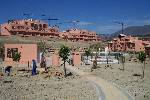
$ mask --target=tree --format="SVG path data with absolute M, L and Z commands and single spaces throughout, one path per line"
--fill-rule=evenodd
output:
M 86 49 L 88 50 L 85 50 L 85 54 L 87 57 L 87 64 L 88 62 L 88 58 L 91 54 L 91 50 L 90 49 Z
M 118 65 L 119 63 L 119 54 L 117 53 L 116 52 L 115 57 L 118 61 Z
M 5 56 L 4 54 L 6 53 L 4 53 L 5 51 L 4 47 L 2 43 L 0 43 L 0 57 L 3 61 Z
M 38 47 L 42 53 L 45 53 L 46 51 L 46 42 L 42 41 L 38 42 Z
M 143 75 L 142 76 L 144 79 L 144 74 L 145 66 L 146 54 L 143 52 L 139 52 L 139 60 L 142 64 L 143 62 L 142 71 Z
M 125 68 L 124 69 L 125 57 L 122 53 L 120 57 L 121 57 L 121 62 L 123 66 L 123 70 L 122 68 L 123 72 Z
M 66 60 L 67 62 L 68 57 L 70 54 L 69 55 L 70 51 L 70 50 L 67 46 L 63 45 L 62 45 L 59 51 L 59 55 L 62 59 L 63 61 L 64 69 L 65 77 L 67 77 L 66 69 L 65 64 Z
M 16 52 L 17 53 L 13 53 L 12 57 L 13 61 L 18 62 L 20 61 L 21 57 L 21 51 L 20 53 Z
M 92 50 L 96 52 L 95 57 L 95 58 L 94 62 L 93 62 L 95 66 L 92 67 L 95 69 L 97 68 L 97 61 L 99 48 L 101 47 L 100 43 L 96 43 L 98 44 L 93 44 L 92 48 L 94 49 Z
M 21 51 L 20 53 L 16 52 L 13 52 L 12 55 L 13 62 L 14 60 L 17 64 L 20 60 L 21 58 Z M 18 63 L 17 66 L 18 68 Z

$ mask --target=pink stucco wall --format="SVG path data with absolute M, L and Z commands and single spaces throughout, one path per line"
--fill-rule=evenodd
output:
M 136 40 L 135 43 L 135 51 L 137 52 L 141 51 L 145 51 L 145 46 L 144 48 L 143 41 L 141 40 Z
M 18 52 L 21 52 L 21 58 L 19 63 L 22 64 L 28 64 L 28 60 L 29 61 L 31 65 L 32 60 L 35 59 L 37 62 L 37 45 L 35 44 L 6 44 L 4 45 L 5 49 L 5 57 L 4 61 L 7 65 L 8 64 L 14 63 L 12 59 L 12 58 L 7 57 L 7 48 L 18 48 Z
M 72 54 L 73 62 L 74 66 L 78 66 L 81 65 L 81 54 L 78 52 L 73 52 Z
M 58 54 L 54 53 L 53 55 L 52 53 L 52 66 L 60 66 L 60 58 Z

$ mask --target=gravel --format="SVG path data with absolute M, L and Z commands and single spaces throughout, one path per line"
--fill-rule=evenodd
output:
M 73 76 L 69 76 L 66 78 L 61 77 L 63 78 L 54 77 L 44 78 L 44 75 L 39 74 L 39 75 L 34 76 L 30 76 L 30 73 L 23 72 L 21 76 L 21 74 L 17 74 L 10 76 L 5 76 L 1 77 L 0 86 L 0 100 L 97 100 L 98 98 L 96 91 L 96 89 L 87 81 L 82 81 L 84 80 L 82 77 L 74 75 Z
M 137 100 L 150 100 L 150 61 L 147 61 L 147 63 L 145 69 L 145 77 L 143 78 L 141 78 L 142 72 L 142 64 L 138 62 L 126 62 L 125 65 L 125 70 L 119 70 L 122 68 L 122 64 L 111 64 L 111 66 L 107 68 L 105 68 L 106 64 L 103 64 L 99 65 L 99 68 L 95 69 L 94 70 L 91 74 L 98 76 L 112 83 L 114 83 L 121 88 L 126 90 L 132 96 Z M 85 66 L 81 66 L 83 67 L 78 67 L 84 71 L 89 72 L 90 72 L 90 65 L 89 67 Z

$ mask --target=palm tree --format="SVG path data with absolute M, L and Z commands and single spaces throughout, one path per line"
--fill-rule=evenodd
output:
M 4 57 L 5 52 L 4 54 L 5 50 L 4 46 L 1 42 L 0 45 L 0 60 L 1 58 L 3 62 L 5 55 Z
M 143 79 L 144 77 L 144 72 L 145 66 L 146 54 L 143 52 L 139 52 L 139 62 L 140 60 L 142 64 L 143 63 L 142 69 L 143 75 Z
M 21 57 L 21 51 L 20 53 L 16 52 L 13 52 L 12 54 L 12 58 L 14 62 L 16 62 L 17 65 L 16 65 L 18 68 L 18 62 L 20 61 Z
M 88 58 L 91 54 L 91 50 L 90 49 L 86 49 L 88 50 L 85 50 L 85 54 L 87 57 L 87 64 L 88 62 Z
M 124 69 L 125 57 L 122 53 L 121 57 L 121 61 L 123 66 L 123 70 L 122 68 L 123 72 L 125 68 Z
M 93 45 L 93 49 L 96 53 L 95 58 L 95 66 L 92 67 L 95 69 L 97 68 L 97 64 L 98 52 L 100 47 L 100 43 L 95 44 Z
M 37 43 L 38 47 L 42 53 L 45 53 L 46 51 L 46 43 L 47 42 L 42 41 L 38 42 L 38 45 Z
M 68 57 L 70 54 L 69 55 L 70 51 L 70 50 L 67 46 L 63 45 L 62 45 L 59 51 L 59 55 L 62 59 L 63 61 L 64 69 L 65 77 L 67 77 L 66 69 L 65 64 L 66 60 L 67 62 Z

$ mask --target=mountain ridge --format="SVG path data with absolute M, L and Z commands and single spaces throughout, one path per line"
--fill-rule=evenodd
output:
M 123 31 L 124 34 L 129 35 L 143 37 L 148 37 L 146 36 L 150 37 L 150 25 L 145 25 L 143 26 L 130 26 L 124 29 Z M 112 35 L 110 36 L 115 37 L 118 35 L 122 33 L 122 30 L 120 30 L 114 33 L 112 33 Z

